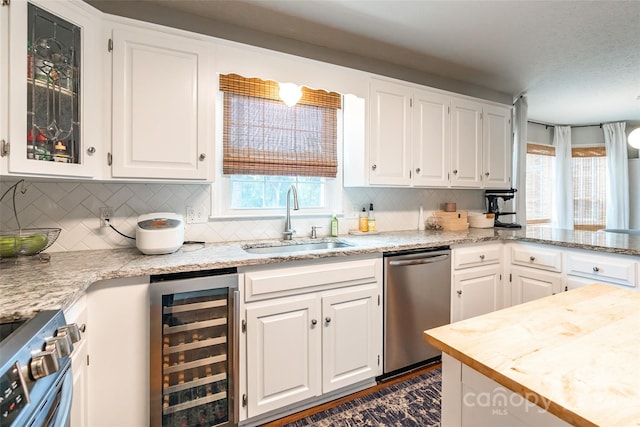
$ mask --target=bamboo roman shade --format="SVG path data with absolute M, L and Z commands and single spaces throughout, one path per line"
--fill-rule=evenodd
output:
M 311 89 L 303 87 L 301 100 L 293 107 L 288 107 L 280 100 L 278 82 L 245 77 L 232 74 L 220 76 L 220 89 L 224 94 L 223 174 L 336 177 L 337 173 L 337 109 L 341 108 L 341 97 L 337 93 Z
M 531 143 L 527 143 L 527 154 L 533 154 L 549 156 L 555 156 L 555 147 L 547 145 L 535 144 Z

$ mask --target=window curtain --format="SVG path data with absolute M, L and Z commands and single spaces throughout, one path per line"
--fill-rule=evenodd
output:
M 607 192 L 608 196 L 606 199 L 606 228 L 629 229 L 629 185 L 628 160 L 625 131 L 626 123 L 620 122 L 618 123 L 603 124 L 603 129 L 605 142 L 607 163 Z
M 516 223 L 526 225 L 526 208 L 527 204 L 526 199 L 526 166 L 527 144 L 527 131 L 528 103 L 525 95 L 521 95 L 516 101 L 514 105 L 514 119 L 513 170 L 513 186 L 517 191 L 515 199 Z
M 573 176 L 571 144 L 571 128 L 568 126 L 554 126 L 554 134 L 553 145 L 556 149 L 556 175 L 553 184 L 554 188 L 550 189 L 554 194 L 552 217 L 552 226 L 565 229 L 573 229 L 574 208 L 572 174 Z

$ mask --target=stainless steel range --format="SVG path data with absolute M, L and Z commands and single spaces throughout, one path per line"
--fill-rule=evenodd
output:
M 33 318 L 19 325 L 2 325 L 2 341 L 0 341 L 0 427 L 45 426 L 68 427 L 72 400 L 73 382 L 71 370 L 71 355 L 74 343 L 81 339 L 79 328 L 74 324 L 66 324 L 63 311 L 42 311 Z

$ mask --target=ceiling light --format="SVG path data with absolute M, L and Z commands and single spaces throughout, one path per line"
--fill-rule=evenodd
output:
M 628 142 L 633 148 L 640 149 L 640 127 L 635 129 L 628 135 Z
M 300 99 L 302 95 L 302 88 L 294 83 L 279 83 L 279 95 L 286 105 L 290 107 L 294 106 Z

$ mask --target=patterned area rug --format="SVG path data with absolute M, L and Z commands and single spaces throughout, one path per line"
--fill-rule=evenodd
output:
M 439 426 L 440 421 L 441 397 L 441 369 L 434 369 L 424 374 L 390 386 L 365 396 L 353 400 L 286 425 L 290 427 L 315 426 L 319 427 L 350 426 L 371 426 L 426 427 Z

